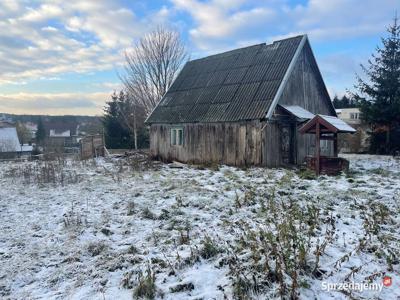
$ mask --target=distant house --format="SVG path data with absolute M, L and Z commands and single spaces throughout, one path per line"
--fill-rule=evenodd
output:
M 45 151 L 53 153 L 79 153 L 79 147 L 78 138 L 76 134 L 77 130 L 77 124 L 73 122 L 45 122 L 44 124 L 46 132 L 47 137 L 45 143 Z
M 17 132 L 15 127 L 0 127 L 0 158 L 3 159 L 14 158 L 20 155 L 21 153 L 21 146 L 18 137 Z
M 64 130 L 50 129 L 49 135 L 50 139 L 52 137 L 61 137 L 63 138 L 67 137 L 71 137 L 71 130 Z
M 356 125 L 361 124 L 361 113 L 359 108 L 344 108 L 340 109 L 336 109 L 337 117 L 350 124 L 352 124 Z
M 341 152 L 348 153 L 360 153 L 369 151 L 370 141 L 370 129 L 368 124 L 363 123 L 361 117 L 361 113 L 359 108 L 343 108 L 341 109 L 336 109 L 337 116 L 342 120 L 352 125 L 357 131 L 355 134 L 351 135 L 346 134 L 339 137 L 339 147 L 341 150 Z
M 11 121 L 0 120 L 0 128 L 9 128 L 16 127 L 15 123 Z
M 0 116 L 0 123 L 3 122 L 13 123 L 11 118 L 5 114 L 3 113 L 1 113 Z
M 315 153 L 315 136 L 299 134 L 298 129 L 317 114 L 332 116 L 329 120 L 336 119 L 336 114 L 306 35 L 302 35 L 274 42 L 270 44 L 261 44 L 235 50 L 191 61 L 186 64 L 166 94 L 145 122 L 150 126 L 150 150 L 153 157 L 168 161 L 175 160 L 183 162 L 200 163 L 222 163 L 230 165 L 258 165 L 272 167 L 301 164 L 307 156 Z M 322 140 L 321 143 L 323 155 L 335 155 L 333 140 Z

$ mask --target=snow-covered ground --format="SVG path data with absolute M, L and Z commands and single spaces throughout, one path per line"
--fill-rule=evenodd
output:
M 316 179 L 306 172 L 277 169 L 250 168 L 245 170 L 225 166 L 204 168 L 186 166 L 180 169 L 160 164 L 141 171 L 136 165 L 121 159 L 82 162 L 72 161 L 48 164 L 31 162 L 18 163 L 0 162 L 0 299 L 131 299 L 145 294 L 164 299 L 232 299 L 246 296 L 254 299 L 279 298 L 281 294 L 306 299 L 400 299 L 400 253 L 400 162 L 388 157 L 360 155 L 348 155 L 351 165 L 349 174 L 335 177 L 320 176 Z M 329 283 L 377 283 L 381 288 L 377 291 L 327 291 L 324 287 Z M 392 286 L 381 287 L 383 276 L 392 276 Z

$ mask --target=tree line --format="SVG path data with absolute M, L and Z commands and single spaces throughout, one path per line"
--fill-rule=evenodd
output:
M 344 95 L 340 98 L 336 95 L 335 95 L 332 101 L 333 105 L 335 109 L 350 108 L 359 107 L 359 103 L 353 98 L 350 97 L 346 95 Z

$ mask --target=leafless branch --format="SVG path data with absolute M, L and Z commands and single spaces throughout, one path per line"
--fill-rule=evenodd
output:
M 124 68 L 124 72 L 120 77 L 133 102 L 144 108 L 146 117 L 151 112 L 161 99 L 174 80 L 176 75 L 188 58 L 187 52 L 178 32 L 161 27 L 158 28 L 140 39 L 131 51 L 125 51 L 125 57 L 126 63 Z

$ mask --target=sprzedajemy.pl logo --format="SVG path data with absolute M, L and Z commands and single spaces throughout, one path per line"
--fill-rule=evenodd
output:
M 392 284 L 392 278 L 389 276 L 385 276 L 383 279 L 382 283 L 369 283 L 365 282 L 365 283 L 350 282 L 336 283 L 332 283 L 324 281 L 321 284 L 322 290 L 329 291 L 357 291 L 362 292 L 367 290 L 374 291 L 382 291 L 383 287 L 384 286 L 389 288 Z

